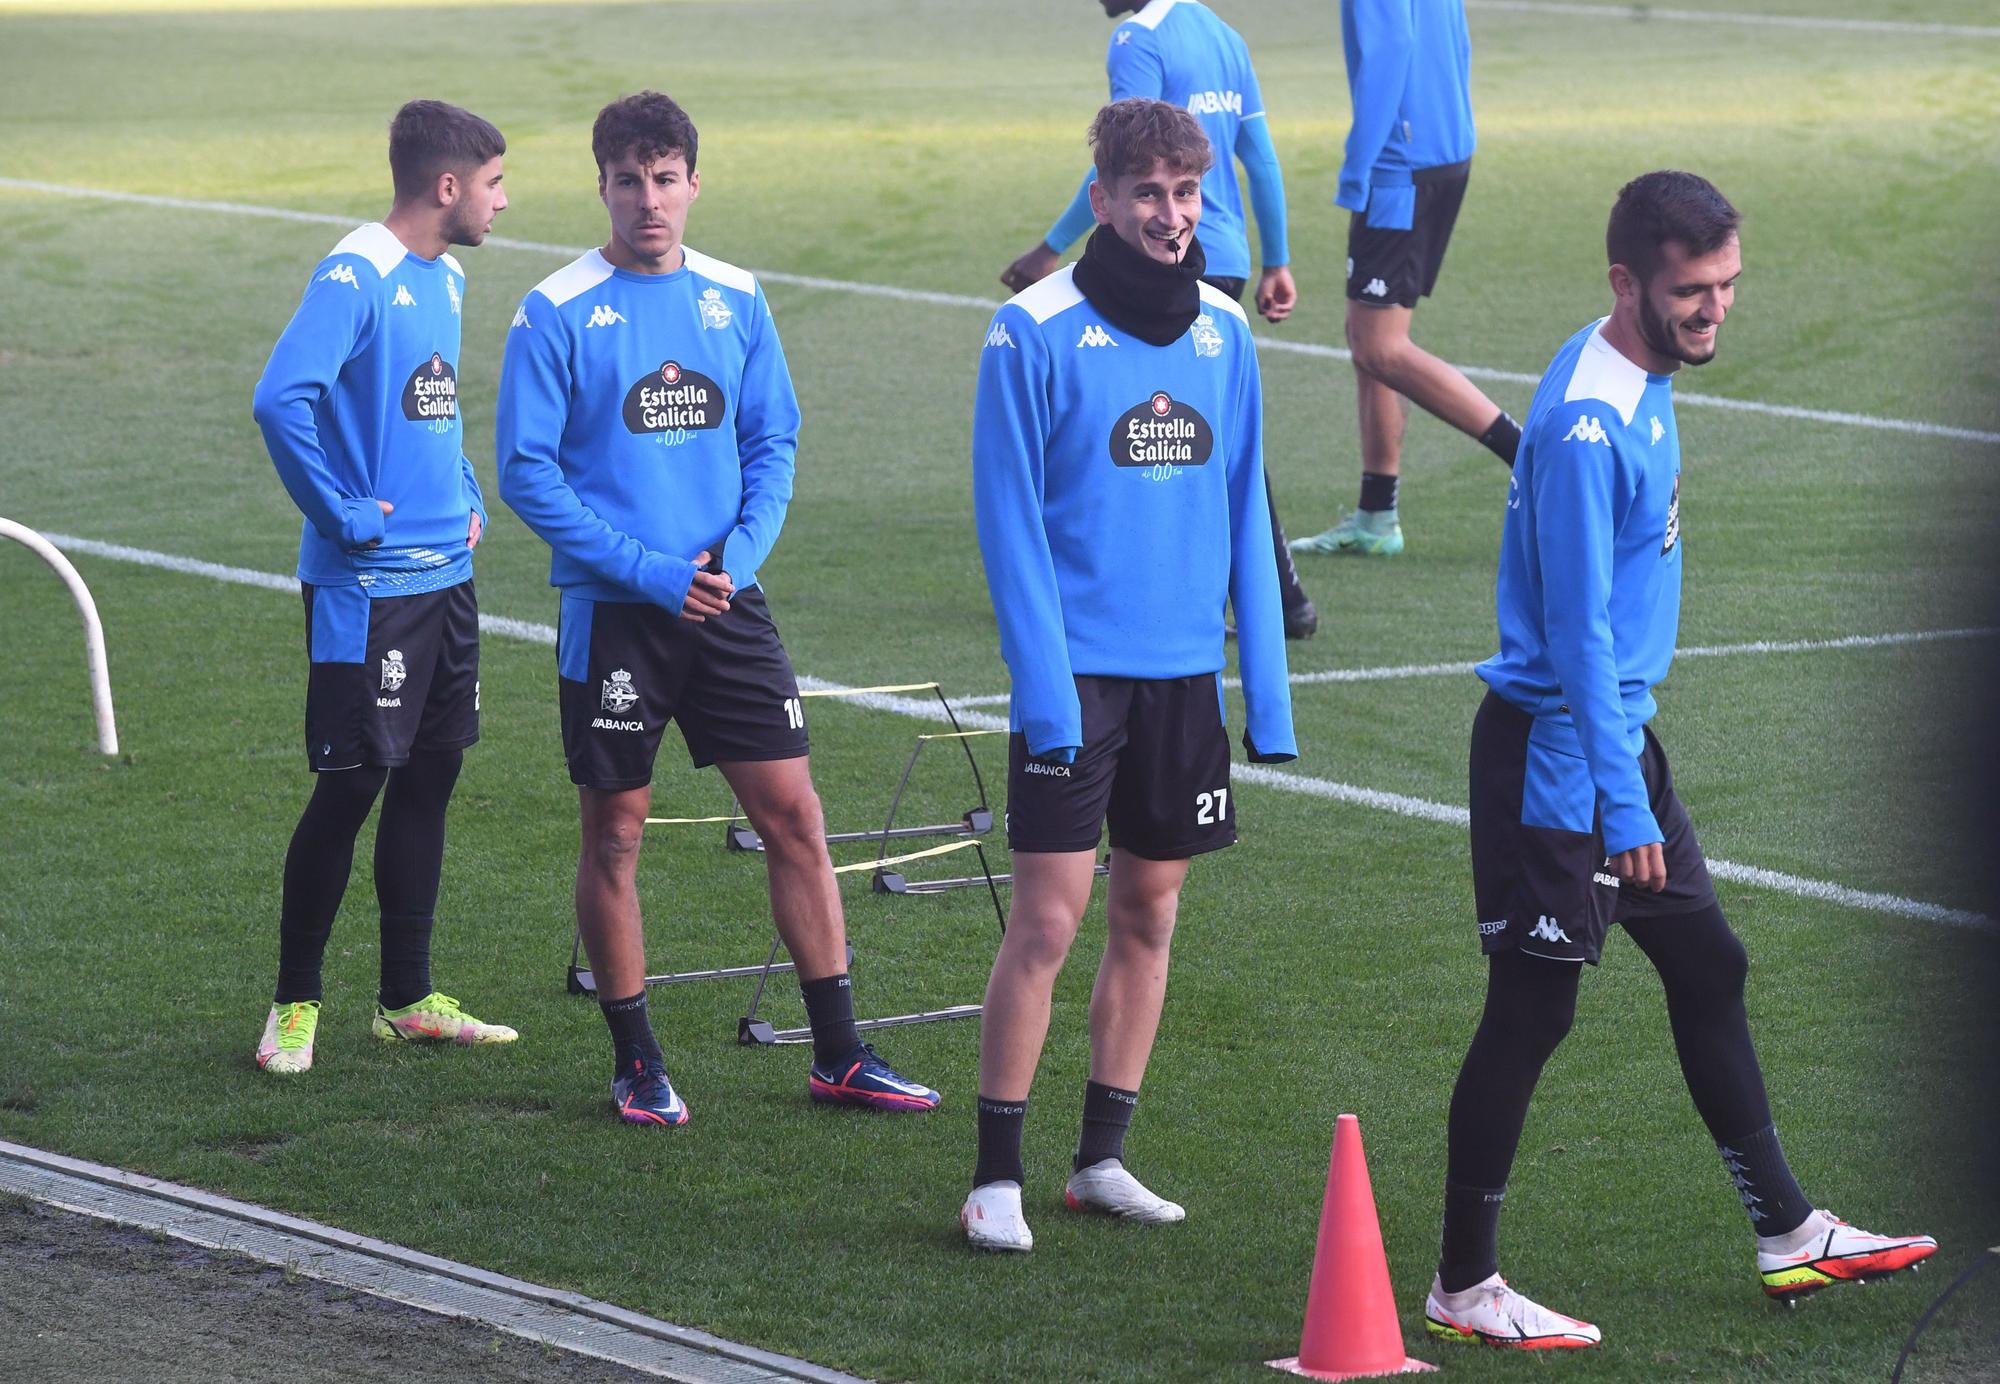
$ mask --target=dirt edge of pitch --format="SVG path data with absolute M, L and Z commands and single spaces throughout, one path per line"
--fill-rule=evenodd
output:
M 41 1203 L 267 1262 L 293 1272 L 451 1317 L 474 1320 L 510 1334 L 687 1384 L 748 1384 L 752 1381 L 813 1381 L 817 1384 L 867 1384 L 860 1377 L 718 1337 L 564 1290 L 550 1288 L 179 1184 L 0 1140 L 0 1189 Z

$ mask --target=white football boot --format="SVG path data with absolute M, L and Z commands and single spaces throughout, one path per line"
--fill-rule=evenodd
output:
M 1492 1347 L 1522 1350 L 1572 1349 L 1594 1346 L 1602 1340 L 1597 1326 L 1544 1308 L 1513 1289 L 1496 1273 L 1460 1293 L 1446 1294 L 1436 1277 L 1425 1305 L 1426 1328 L 1441 1339 L 1485 1344 Z
M 969 1242 L 974 1248 L 995 1251 L 1026 1252 L 1032 1249 L 1033 1237 L 1023 1215 L 1020 1184 L 1010 1180 L 984 1184 L 973 1189 L 960 1211 L 960 1221 Z
M 1142 1224 L 1165 1224 L 1184 1221 L 1186 1213 L 1182 1206 L 1159 1197 L 1142 1184 L 1116 1159 L 1107 1159 L 1073 1173 L 1065 1188 L 1065 1203 L 1072 1211 L 1101 1213 Z

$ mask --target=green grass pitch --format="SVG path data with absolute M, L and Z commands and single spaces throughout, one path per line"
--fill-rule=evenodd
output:
M 1243 844 L 1192 872 L 1163 1032 L 1130 1149 L 1135 1167 L 1191 1213 L 1165 1233 L 1074 1222 L 1057 1208 L 1085 1067 L 1084 1011 L 1103 919 L 1094 912 L 1063 982 L 1026 1139 L 1035 1254 L 1003 1262 L 965 1252 L 953 1216 L 971 1170 L 976 1029 L 965 1022 L 888 1033 L 885 1052 L 948 1097 L 933 1118 L 876 1118 L 810 1106 L 800 1052 L 735 1048 L 736 983 L 655 992 L 656 1012 L 694 1123 L 664 1138 L 610 1120 L 601 1019 L 563 991 L 576 824 L 557 744 L 551 650 L 493 634 L 484 643 L 484 729 L 454 803 L 437 941 L 439 983 L 525 1038 L 503 1052 L 407 1052 L 368 1037 L 376 943 L 366 844 L 334 935 L 316 1070 L 291 1085 L 260 1078 L 249 1061 L 274 966 L 278 863 L 305 792 L 297 598 L 84 555 L 107 628 L 126 757 L 93 754 L 74 619 L 52 578 L 21 549 L 0 544 L 0 1136 L 185 1181 L 874 1376 L 932 1380 L 1251 1380 L 1296 1348 L 1333 1117 L 1360 1114 L 1407 1341 L 1463 1378 L 1879 1379 L 1929 1296 L 1995 1238 L 1991 934 L 1734 882 L 1722 896 L 1753 957 L 1750 1003 L 1780 1128 L 1808 1193 L 1872 1228 L 1937 1232 L 1939 1273 L 1773 1312 L 1760 1297 L 1742 1215 L 1679 1081 L 1656 981 L 1633 947 L 1614 940 L 1531 1112 L 1502 1235 L 1507 1273 L 1528 1292 L 1604 1327 L 1604 1349 L 1558 1363 L 1433 1347 L 1419 1320 L 1435 1253 L 1446 1099 L 1482 995 L 1463 828 L 1279 785 L 1241 785 Z M 1746 275 L 1716 363 L 1681 382 L 1692 393 L 1940 424 L 1985 440 L 1684 404 L 1687 646 L 1973 627 L 2000 500 L 1999 280 L 2000 38 L 1472 7 L 1479 161 L 1437 299 L 1419 313 L 1417 339 L 1457 361 L 1532 375 L 1569 331 L 1604 310 L 1601 224 L 1619 183 L 1650 166 L 1698 168 L 1744 206 Z M 581 248 L 602 240 L 587 126 L 603 100 L 651 84 L 676 94 L 703 131 L 692 245 L 756 270 L 997 300 L 996 272 L 1046 228 L 1080 174 L 1107 25 L 1086 0 L 763 0 L 577 6 L 191 3 L 0 5 L 0 178 L 373 219 L 386 208 L 385 119 L 415 94 L 462 101 L 507 131 L 508 238 Z M 288 574 L 298 526 L 247 413 L 251 385 L 334 226 L 0 187 L 0 513 L 48 531 Z M 984 315 L 975 307 L 769 282 L 807 420 L 792 516 L 764 580 L 800 672 L 849 686 L 936 678 L 960 697 L 1006 690 L 969 517 L 969 412 Z M 1989 704 L 1977 638 L 1879 647 L 1684 658 L 1661 693 L 1659 726 L 1710 854 L 1745 865 L 1962 910 L 1978 906 L 1977 868 L 1956 822 L 1954 716 Z M 1403 558 L 1304 563 L 1323 633 L 1292 650 L 1297 673 L 1484 657 L 1505 472 L 1472 443 L 1419 415 L 1406 454 Z M 1272 340 L 1337 345 L 1345 216 L 1329 205 L 1347 105 L 1331 2 L 1223 0 L 1256 55 L 1287 179 L 1301 310 Z M 1464 675 L 1299 685 L 1300 778 L 1458 805 L 1478 683 Z M 879 1014 L 978 999 L 995 940 L 983 895 L 887 901 L 846 885 L 861 1008 Z M 678 969 L 760 959 L 768 933 L 760 870 L 705 829 L 661 832 L 641 865 L 653 964 Z M 1355 468 L 1351 377 L 1337 359 L 1265 352 L 1270 465 L 1293 533 L 1324 526 L 1351 503 Z M 512 307 L 562 256 L 494 245 L 470 252 L 463 367 L 468 449 L 492 495 L 491 400 Z M 872 825 L 920 722 L 824 701 L 813 705 L 817 776 L 835 828 Z M 497 504 L 478 572 L 484 611 L 550 624 L 545 548 Z M 1941 1317 L 1908 1378 L 1973 1377 L 1991 1364 L 1991 1282 Z M 1757 0 L 1773 13 L 1972 26 L 1993 22 L 1980 0 Z M 720 780 L 688 771 L 670 736 L 656 801 L 679 816 L 725 810 Z M 953 817 L 966 806 L 962 767 L 927 756 L 912 811 Z M 992 738 L 972 743 L 996 786 L 1005 758 Z M 1527 386 L 1488 386 L 1517 415 Z M 788 984 L 773 1017 L 803 1022 Z

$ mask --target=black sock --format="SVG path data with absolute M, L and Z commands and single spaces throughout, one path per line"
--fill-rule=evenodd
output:
M 1026 1181 L 1020 1151 L 1027 1102 L 995 1102 L 981 1094 L 977 1102 L 977 1159 L 973 1180 L 974 1188 L 1006 1179 L 1021 1184 Z
M 1479 439 L 1481 445 L 1485 446 L 1511 467 L 1515 462 L 1522 434 L 1519 424 L 1503 409 Z
M 612 1000 L 600 999 L 600 1007 L 611 1033 L 614 1049 L 616 1070 L 622 1074 L 635 1060 L 663 1063 L 663 1055 L 649 1021 L 646 995 L 643 989 L 638 994 L 624 999 Z
M 316 775 L 313 792 L 296 827 L 285 858 L 280 923 L 280 957 L 274 1003 L 321 1000 L 322 996 L 321 967 L 326 943 L 348 881 L 355 839 L 385 781 L 386 771 L 369 767 Z
M 430 916 L 394 917 L 384 915 L 380 921 L 380 1002 L 385 1009 L 399 1009 L 416 1002 L 432 992 L 429 963 L 433 920 Z
M 1122 1160 L 1124 1139 L 1136 1108 L 1139 1093 L 1108 1086 L 1092 1080 L 1086 1082 L 1079 1144 L 1073 1159 L 1074 1172 L 1108 1159 Z
M 1768 1125 L 1747 1136 L 1718 1142 L 1718 1152 L 1731 1175 L 1756 1234 L 1760 1236 L 1784 1235 L 1802 1225 L 1813 1209 L 1789 1169 L 1773 1125 Z
M 1447 1178 L 1439 1270 L 1440 1285 L 1447 1294 L 1463 1291 L 1498 1272 L 1497 1245 L 1498 1224 L 1506 1189 L 1489 1189 L 1463 1186 Z
M 1382 512 L 1396 509 L 1399 485 L 1399 475 L 1364 472 L 1361 477 L 1359 508 L 1365 512 Z
M 849 974 L 843 973 L 801 983 L 800 988 L 812 1034 L 816 1062 L 823 1067 L 846 1060 L 860 1045 L 854 1014 Z

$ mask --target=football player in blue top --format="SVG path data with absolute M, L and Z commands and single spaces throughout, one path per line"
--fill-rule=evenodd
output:
M 1160 1019 L 1179 894 L 1193 856 L 1230 846 L 1237 838 L 1221 692 L 1225 605 L 1234 606 L 1246 713 L 1245 750 L 1255 763 L 1295 759 L 1284 635 L 1263 486 L 1260 372 L 1246 317 L 1234 298 L 1203 282 L 1201 175 L 1214 155 L 1200 125 L 1178 104 L 1132 97 L 1103 107 L 1090 130 L 1098 176 L 1089 193 L 1097 225 L 1079 262 L 1041 280 L 998 309 L 984 341 L 975 403 L 973 461 L 976 526 L 1012 689 L 1007 828 L 1015 875 L 1009 922 L 986 992 L 981 1039 L 977 1165 L 960 1221 L 974 1247 L 1025 1252 L 1033 1243 L 1022 1209 L 1021 1137 L 1027 1097 L 1050 1021 L 1053 989 L 1092 892 L 1096 846 L 1108 818 L 1112 858 L 1106 912 L 1109 934 L 1090 1009 L 1091 1062 L 1066 1204 L 1146 1224 L 1182 1220 L 1183 1208 L 1146 1188 L 1124 1166 L 1124 1140 Z
M 933 1109 L 938 1093 L 895 1074 L 857 1034 L 846 962 L 844 919 L 809 766 L 806 723 L 796 679 L 757 580 L 790 502 L 800 415 L 777 331 L 760 285 L 749 272 L 683 245 L 686 217 L 700 190 L 696 128 L 675 101 L 650 90 L 606 105 L 591 140 L 610 229 L 608 241 L 548 277 L 522 301 L 507 338 L 495 434 L 501 496 L 553 550 L 551 584 L 561 589 L 558 664 L 562 738 L 583 821 L 575 907 L 614 1048 L 612 1099 L 622 1120 L 657 1127 L 686 1123 L 689 1107 L 672 1086 L 646 1009 L 644 948 L 635 872 L 656 754 L 668 721 L 676 721 L 696 767 L 718 766 L 764 843 L 773 918 L 799 976 L 815 1045 L 808 1086 L 815 1101 L 909 1111 Z
M 265 1072 L 290 1076 L 310 1069 L 320 1004 L 322 955 L 349 876 L 354 842 L 379 793 L 384 799 L 373 860 L 381 929 L 381 987 L 372 1029 L 383 1040 L 491 1043 L 515 1040 L 513 1028 L 479 1022 L 430 985 L 430 939 L 440 879 L 446 810 L 466 748 L 478 739 L 478 627 L 471 558 L 484 526 L 484 501 L 464 449 L 457 387 L 464 272 L 447 247 L 479 245 L 508 201 L 502 188 L 503 136 L 486 120 L 442 101 L 418 100 L 401 107 L 389 129 L 394 205 L 384 219 L 350 232 L 317 266 L 255 389 L 253 411 L 280 479 L 304 516 L 297 573 L 304 590 L 309 666 L 305 721 L 314 790 L 291 841 L 284 865 L 278 981 L 255 1060 Z
M 1203 280 L 1240 301 L 1252 270 L 1247 225 L 1235 164 L 1243 164 L 1262 246 L 1262 268 L 1255 295 L 1256 309 L 1274 324 L 1289 318 L 1298 298 L 1289 263 L 1285 189 L 1258 82 L 1244 39 L 1199 0 L 1100 0 L 1108 17 L 1132 14 L 1114 28 L 1105 57 L 1111 101 L 1135 97 L 1163 100 L 1188 109 L 1209 139 L 1213 161 L 1201 181 L 1201 238 L 1207 255 Z M 1072 201 L 1042 240 L 1008 266 L 1000 279 L 1016 292 L 1054 272 L 1064 251 L 1096 225 L 1088 190 L 1097 176 L 1094 167 L 1087 170 Z M 1287 638 L 1308 638 L 1318 630 L 1318 612 L 1303 590 L 1272 500 L 1267 475 L 1266 494 Z
M 1351 213 L 1348 238 L 1346 334 L 1355 374 L 1362 474 L 1359 507 L 1329 531 L 1293 541 L 1294 551 L 1390 556 L 1404 547 L 1397 503 L 1405 418 L 1409 401 L 1479 441 L 1511 466 L 1519 443 L 1520 427 L 1456 367 L 1419 347 L 1409 338 L 1416 304 L 1433 292 L 1466 189 L 1475 142 L 1470 96 L 1470 43 L 1462 0 L 1341 0 L 1340 18 L 1352 114 L 1335 201 Z
M 1670 385 L 1677 369 L 1712 360 L 1742 266 L 1736 209 L 1704 178 L 1668 170 L 1639 177 L 1621 190 L 1606 231 L 1613 312 L 1574 334 L 1555 355 L 1532 400 L 1505 516 L 1496 591 L 1500 651 L 1477 669 L 1490 688 L 1474 722 L 1471 751 L 1471 828 L 1477 931 L 1489 964 L 1485 1008 L 1451 1098 L 1441 1262 L 1426 1308 L 1429 1329 L 1444 1338 L 1524 1349 L 1591 1347 L 1601 1339 L 1597 1327 L 1539 1306 L 1500 1278 L 1496 1235 L 1508 1175 L 1538 1075 L 1572 1024 L 1582 964 L 1597 964 L 1609 923 L 1619 923 L 1660 974 L 1683 1076 L 1751 1221 L 1763 1290 L 1787 1302 L 1836 1281 L 1873 1278 L 1914 1265 L 1936 1250 L 1932 1238 L 1874 1236 L 1813 1207 L 1795 1181 L 1779 1144 L 1745 1013 L 1746 952 L 1723 915 L 1699 844 L 1654 731 L 1652 688 L 1666 677 L 1677 637 L 1682 573 L 1682 467 Z

